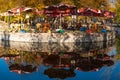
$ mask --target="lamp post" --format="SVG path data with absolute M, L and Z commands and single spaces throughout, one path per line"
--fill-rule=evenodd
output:
M 8 11 L 8 29 L 10 26 L 10 13 Z
M 22 23 L 22 20 L 20 14 L 20 9 L 21 8 L 17 9 L 17 12 L 20 18 L 20 27 Z
M 30 18 L 29 14 L 26 14 L 27 23 L 29 24 L 29 16 Z
M 62 27 L 62 22 L 61 18 L 62 16 L 60 12 L 60 22 L 59 29 L 63 28 Z

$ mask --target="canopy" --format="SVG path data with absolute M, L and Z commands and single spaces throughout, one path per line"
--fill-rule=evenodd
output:
M 34 8 L 28 7 L 18 7 L 16 8 L 12 8 L 14 9 L 8 10 L 8 12 L 9 14 L 20 15 L 20 13 L 25 12 L 31 12 L 35 10 Z
M 114 12 L 108 11 L 104 11 L 104 16 L 108 18 L 112 18 L 116 16 Z
M 80 8 L 82 9 L 78 9 L 77 13 L 79 14 L 77 15 L 86 16 L 96 16 L 101 17 L 105 15 L 102 13 L 102 10 L 90 8 Z
M 115 13 L 110 11 L 102 10 L 90 8 L 82 8 L 77 10 L 78 15 L 83 16 L 89 16 L 100 17 L 104 17 L 111 18 L 115 17 Z
M 45 12 L 42 10 L 40 11 L 36 10 L 35 13 L 39 15 L 41 15 Z
M 55 5 L 47 6 L 44 8 L 44 12 L 47 16 L 51 16 L 55 17 L 60 16 L 64 16 L 72 14 L 75 14 L 76 8 L 76 6 L 65 4 L 59 4 Z
M 10 14 L 7 12 L 3 12 L 5 13 L 0 13 L 0 16 L 14 16 L 14 14 Z

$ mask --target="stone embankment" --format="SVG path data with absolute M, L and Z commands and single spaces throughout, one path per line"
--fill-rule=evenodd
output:
M 12 33 L 0 32 L 0 39 L 2 40 L 13 41 L 28 42 L 59 42 L 57 43 L 61 42 L 59 43 L 64 42 L 94 42 L 103 41 L 107 41 L 115 38 L 115 32 L 113 31 L 108 32 L 104 33 L 98 33 L 88 34 L 84 32 L 74 32 L 70 31 L 72 32 L 58 33 Z

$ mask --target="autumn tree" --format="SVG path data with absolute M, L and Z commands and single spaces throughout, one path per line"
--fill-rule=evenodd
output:
M 97 0 L 99 1 L 93 0 L 86 0 L 88 1 L 84 0 L 73 0 L 74 4 L 78 7 L 80 8 L 81 7 L 86 7 L 95 8 L 104 9 L 108 9 L 109 7 L 109 0 Z
M 120 22 L 120 0 L 116 0 L 116 5 L 115 3 L 116 9 L 116 16 L 117 14 L 116 21 L 119 22 Z
M 43 0 L 43 3 L 48 6 L 50 5 L 57 4 L 61 2 L 61 0 Z
M 73 5 L 75 4 L 71 1 L 73 0 L 61 0 L 61 3 L 65 4 L 69 4 Z
M 4 12 L 8 10 L 13 7 L 15 7 L 16 1 L 8 0 L 0 0 L 1 5 L 0 6 L 0 11 Z M 6 4 L 7 4 L 7 5 L 6 6 Z

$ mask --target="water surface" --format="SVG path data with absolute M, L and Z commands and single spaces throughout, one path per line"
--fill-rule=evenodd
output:
M 89 43 L 30 43 L 10 42 L 1 42 L 0 49 L 0 69 L 1 67 L 0 74 L 0 80 L 120 80 L 120 64 L 119 55 L 116 50 L 116 46 L 114 41 L 107 41 L 109 42 Z

